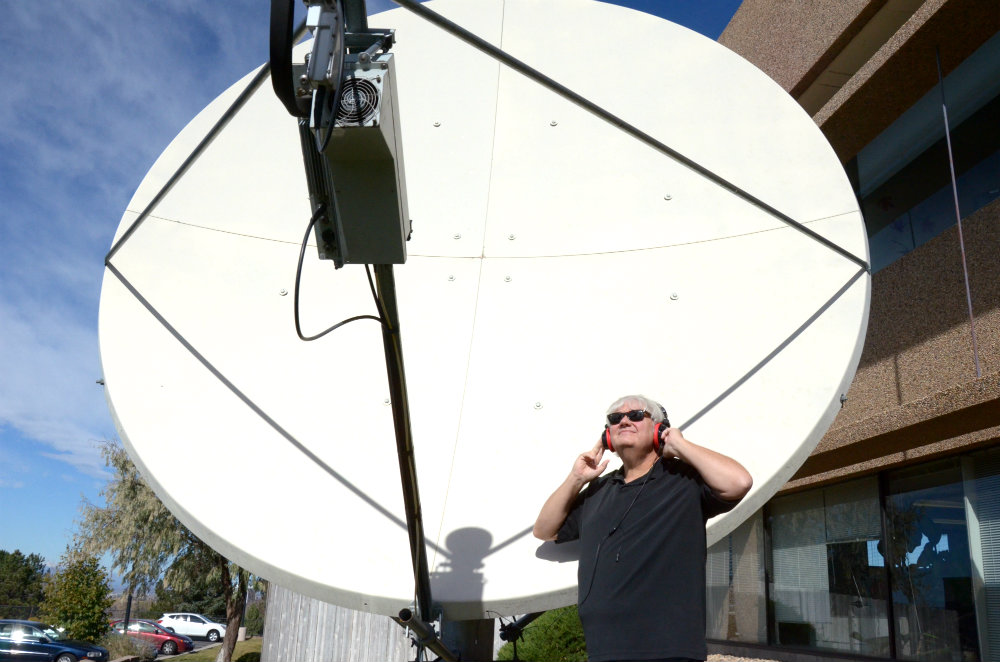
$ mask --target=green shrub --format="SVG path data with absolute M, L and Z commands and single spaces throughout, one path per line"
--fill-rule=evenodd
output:
M 114 660 L 123 657 L 138 656 L 141 662 L 152 662 L 155 658 L 157 653 L 156 648 L 149 644 L 128 636 L 112 632 L 106 635 L 101 640 L 99 645 L 109 650 L 109 659 Z
M 547 612 L 526 627 L 523 632 L 523 638 L 517 642 L 518 659 L 530 662 L 583 662 L 587 661 L 586 648 L 581 624 L 575 605 Z M 513 660 L 513 642 L 507 642 L 498 652 L 498 660 Z
M 263 602 L 256 602 L 249 605 L 247 609 L 244 624 L 247 630 L 247 634 L 253 636 L 261 636 L 264 630 L 265 612 Z
M 55 573 L 46 577 L 44 591 L 45 599 L 41 607 L 44 619 L 54 625 L 63 627 L 70 638 L 91 641 L 99 640 L 108 630 L 106 611 L 112 604 L 110 583 L 106 572 L 96 557 L 86 554 L 75 548 L 67 548 Z
M 243 654 L 236 659 L 235 662 L 260 662 L 261 658 L 260 652 L 252 651 Z

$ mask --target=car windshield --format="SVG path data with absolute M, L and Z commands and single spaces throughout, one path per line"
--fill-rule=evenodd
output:
M 45 636 L 51 640 L 56 641 L 66 640 L 68 637 L 64 633 L 49 625 L 39 625 Z
M 147 623 L 160 633 L 172 635 L 173 633 L 170 632 L 160 624 L 153 622 Z

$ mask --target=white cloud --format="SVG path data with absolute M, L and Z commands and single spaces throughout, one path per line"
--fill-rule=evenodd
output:
M 246 0 L 225 3 L 181 2 L 164 3 L 126 2 L 81 3 L 64 0 L 46 4 L 6 3 L 0 34 L 5 52 L 0 68 L 5 100 L 0 109 L 0 299 L 0 424 L 15 428 L 22 437 L 40 443 L 39 454 L 68 463 L 87 476 L 104 477 L 104 468 L 94 441 L 115 434 L 101 390 L 94 382 L 100 376 L 96 326 L 103 258 L 129 197 L 159 152 L 194 115 L 215 96 L 267 58 L 268 4 Z
M 93 440 L 112 435 L 114 431 L 100 387 L 94 382 L 99 375 L 96 347 L 96 334 L 62 315 L 58 309 L 41 305 L 30 308 L 17 308 L 0 299 L 0 334 L 4 339 L 0 354 L 4 377 L 0 382 L 0 420 L 20 431 L 22 436 L 42 442 L 50 449 L 48 455 L 70 463 L 85 474 L 98 477 L 104 474 L 103 464 Z

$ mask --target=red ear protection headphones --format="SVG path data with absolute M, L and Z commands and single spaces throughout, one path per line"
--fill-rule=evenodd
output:
M 665 408 L 661 404 L 659 406 L 663 415 L 663 421 L 656 424 L 654 435 L 654 448 L 657 453 L 661 453 L 661 437 L 664 431 L 668 429 L 670 425 Z M 616 452 L 611 441 L 611 426 L 607 422 L 601 436 L 604 449 L 612 452 Z

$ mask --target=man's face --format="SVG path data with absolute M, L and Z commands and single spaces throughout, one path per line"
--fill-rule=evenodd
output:
M 610 426 L 612 444 L 617 452 L 627 448 L 634 448 L 643 449 L 653 447 L 654 426 L 648 411 L 639 422 L 631 421 L 628 416 L 623 416 L 618 423 Z M 630 401 L 617 408 L 615 412 L 626 413 L 632 410 L 640 410 L 644 408 L 638 403 Z

